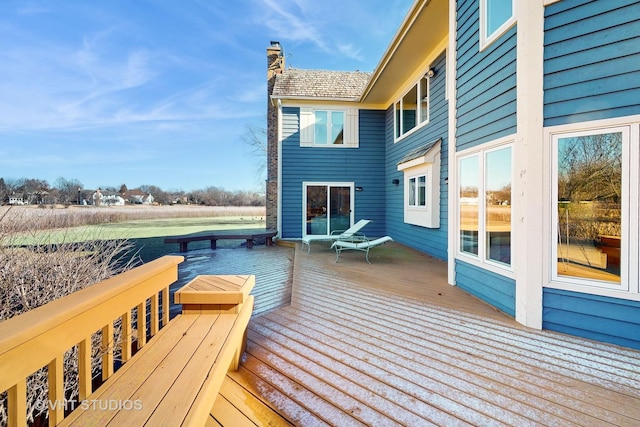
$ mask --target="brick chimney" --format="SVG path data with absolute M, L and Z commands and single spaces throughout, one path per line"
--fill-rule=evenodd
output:
M 282 73 L 285 68 L 285 58 L 281 47 L 279 41 L 271 41 L 270 45 L 267 49 L 267 78 L 268 82 L 267 115 L 267 171 L 266 194 L 266 227 L 269 229 L 277 229 L 278 181 L 278 111 L 277 106 L 273 105 L 271 98 L 277 75 Z

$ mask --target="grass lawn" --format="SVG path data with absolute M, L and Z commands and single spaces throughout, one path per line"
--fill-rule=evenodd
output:
M 146 262 L 167 254 L 178 252 L 179 248 L 178 244 L 164 244 L 164 238 L 168 236 L 180 235 L 203 231 L 254 228 L 265 228 L 265 222 L 259 218 L 248 217 L 216 216 L 218 217 L 198 217 L 153 219 L 137 220 L 97 225 L 83 226 L 51 231 L 26 234 L 13 238 L 11 244 L 16 245 L 29 245 L 37 243 L 59 244 L 91 240 L 126 239 L 134 243 L 141 259 Z M 209 241 L 189 243 L 189 250 L 209 247 Z M 219 247 L 228 247 L 239 246 L 242 241 L 231 241 L 221 241 Z M 45 232 L 47 241 L 41 241 Z

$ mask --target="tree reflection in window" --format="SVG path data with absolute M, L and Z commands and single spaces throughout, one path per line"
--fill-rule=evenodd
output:
M 620 259 L 622 212 L 621 204 L 622 194 L 622 154 L 623 144 L 622 131 L 557 138 L 557 213 L 558 217 L 557 230 L 558 275 L 578 278 L 620 283 Z

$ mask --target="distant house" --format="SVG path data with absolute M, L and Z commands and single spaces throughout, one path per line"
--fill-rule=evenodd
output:
M 116 193 L 103 192 L 100 188 L 93 193 L 92 198 L 93 205 L 100 206 L 125 206 L 125 199 Z
M 13 194 L 15 195 L 10 195 L 8 199 L 8 204 L 11 205 L 24 205 L 25 203 L 23 197 L 23 195 L 17 195 Z
M 640 348 L 640 159 L 640 1 L 528 0 L 415 0 L 372 74 L 285 68 L 285 56 L 278 41 L 267 47 L 268 111 L 267 227 L 277 229 L 279 239 L 299 239 L 310 234 L 326 234 L 364 218 L 374 220 L 365 231 L 371 236 L 389 235 L 399 242 L 448 262 L 448 282 L 478 297 L 525 325 Z
M 146 193 L 140 190 L 133 190 L 129 190 L 121 195 L 128 203 L 137 204 L 144 204 L 146 205 L 153 204 L 154 198 L 150 193 Z

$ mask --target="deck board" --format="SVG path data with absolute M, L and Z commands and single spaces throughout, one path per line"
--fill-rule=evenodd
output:
M 293 424 L 304 426 L 337 425 L 530 425 L 640 426 L 640 352 L 625 348 L 556 333 L 525 328 L 506 315 L 446 282 L 447 264 L 396 243 L 389 243 L 370 252 L 371 266 L 360 252 L 346 253 L 335 264 L 335 253 L 319 243 L 309 255 L 298 246 L 292 259 L 291 289 L 276 284 L 281 278 L 270 269 L 263 270 L 264 289 L 260 289 L 261 274 L 256 274 L 256 305 L 263 297 L 271 307 L 253 317 L 249 325 L 247 350 L 239 371 L 229 374 L 225 382 L 232 381 L 255 399 Z M 253 274 L 243 270 L 232 274 Z

